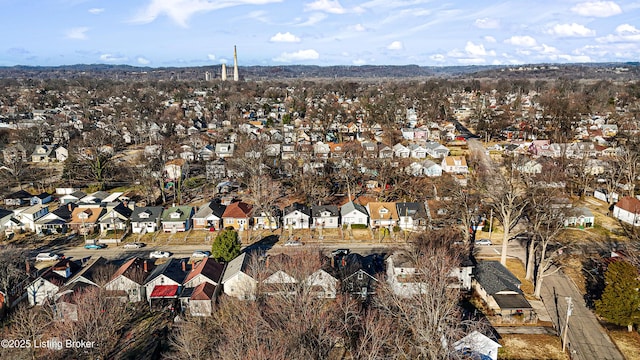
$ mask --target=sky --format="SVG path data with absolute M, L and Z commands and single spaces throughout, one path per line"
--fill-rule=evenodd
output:
M 571 0 L 488 1 L 482 0 L 153 0 L 0 0 L 0 66 L 25 65 L 53 66 L 79 64 L 123 64 L 152 67 L 216 65 L 233 62 L 233 46 L 237 46 L 239 66 L 300 64 L 311 65 L 406 65 L 437 66 L 640 61 L 640 0 L 593 1 Z

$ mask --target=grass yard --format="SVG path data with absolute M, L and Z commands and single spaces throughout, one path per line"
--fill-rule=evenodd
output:
M 526 270 L 524 264 L 518 259 L 509 258 L 507 261 L 507 267 L 521 282 L 521 290 L 529 297 L 533 296 L 534 290 L 534 286 L 532 282 L 525 279 L 526 275 Z
M 609 332 L 610 336 L 614 342 L 622 352 L 625 359 L 630 360 L 640 360 L 640 334 L 636 331 L 630 332 L 630 333 L 625 330 L 614 330 Z
M 545 359 L 552 360 L 569 360 L 569 356 L 562 352 L 562 347 L 559 337 L 548 335 L 507 334 L 503 334 L 500 342 L 503 347 L 499 349 L 498 355 L 498 359 L 511 360 L 541 360 Z

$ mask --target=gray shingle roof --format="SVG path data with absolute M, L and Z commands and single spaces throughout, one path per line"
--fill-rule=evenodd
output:
M 521 282 L 507 269 L 498 261 L 480 261 L 475 268 L 475 277 L 478 282 L 490 296 L 502 291 L 512 291 L 521 294 L 523 293 L 519 288 Z

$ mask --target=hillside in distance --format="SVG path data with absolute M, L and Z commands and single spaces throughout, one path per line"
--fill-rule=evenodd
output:
M 580 79 L 600 79 L 624 81 L 637 79 L 640 74 L 640 62 L 628 63 L 557 64 L 540 64 L 507 66 L 501 65 L 471 66 L 444 66 L 390 65 L 334 66 L 297 65 L 275 66 L 239 66 L 239 72 L 243 80 L 311 79 L 325 79 L 340 78 L 367 79 L 450 78 L 464 78 L 555 79 L 559 78 Z M 206 71 L 210 73 L 212 79 L 220 79 L 221 66 L 183 67 L 162 67 L 158 68 L 100 64 L 80 64 L 50 67 L 42 66 L 22 66 L 0 67 L 0 78 L 11 79 L 69 79 L 85 77 L 127 81 L 162 80 L 204 80 Z

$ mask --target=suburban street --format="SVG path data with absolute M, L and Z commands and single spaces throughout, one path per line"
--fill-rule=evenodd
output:
M 572 359 L 589 360 L 596 358 L 605 360 L 623 360 L 624 358 L 613 343 L 606 332 L 590 309 L 586 305 L 582 296 L 572 280 L 560 271 L 546 277 L 543 282 L 542 299 L 560 337 L 566 321 L 567 307 L 566 297 L 572 297 L 573 309 L 569 321 L 567 336 L 568 350 Z M 490 246 L 475 246 L 478 251 L 478 256 L 482 257 L 499 256 L 502 247 L 498 245 Z M 521 259 L 524 263 L 526 258 L 524 248 L 515 241 L 509 244 L 509 257 L 516 257 Z M 550 268 L 550 272 L 555 270 Z

